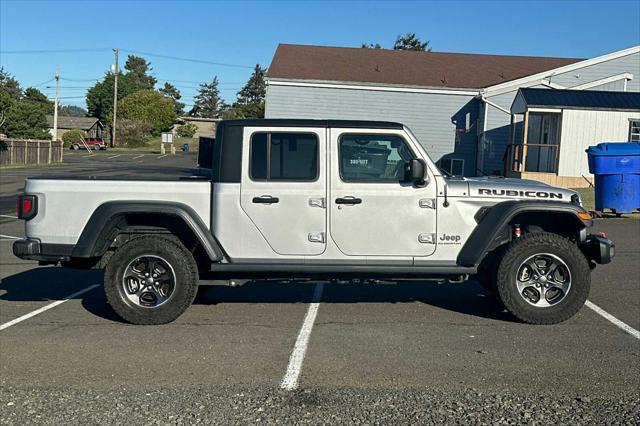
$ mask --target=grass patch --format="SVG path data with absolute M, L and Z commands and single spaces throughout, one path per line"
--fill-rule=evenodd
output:
M 141 153 L 160 153 L 161 149 L 161 137 L 154 137 L 147 142 L 144 146 L 130 147 L 119 146 L 112 148 L 108 148 L 108 151 L 134 153 L 140 152 Z M 188 143 L 190 147 L 190 151 L 197 151 L 198 145 L 198 139 L 194 138 L 177 138 L 173 141 L 177 151 L 180 151 L 184 143 Z

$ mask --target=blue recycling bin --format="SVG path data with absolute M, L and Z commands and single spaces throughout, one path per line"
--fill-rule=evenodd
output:
M 188 143 L 184 143 L 182 146 L 182 151 L 184 152 L 188 152 L 189 150 L 189 145 Z
M 615 214 L 628 213 L 640 208 L 640 142 L 608 142 L 589 147 L 586 151 L 588 155 L 589 172 L 595 175 L 595 209 L 600 212 L 610 208 Z

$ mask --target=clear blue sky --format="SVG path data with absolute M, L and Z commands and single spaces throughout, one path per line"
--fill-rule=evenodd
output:
M 291 43 L 338 46 L 360 46 L 362 42 L 379 43 L 389 48 L 398 34 L 414 31 L 422 40 L 429 40 L 434 51 L 570 57 L 589 57 L 640 44 L 640 1 L 570 1 L 512 2 L 505 1 L 421 2 L 282 1 L 238 2 L 174 1 L 48 2 L 0 0 L 0 51 L 105 48 L 119 48 L 244 66 L 248 68 L 228 67 L 172 60 L 148 56 L 159 82 L 172 81 L 183 93 L 183 100 L 190 104 L 198 82 L 209 81 L 217 74 L 225 97 L 229 102 L 251 73 L 251 67 L 257 63 L 268 66 L 278 43 Z M 94 52 L 18 54 L 0 53 L 0 64 L 26 87 L 44 82 L 53 76 L 56 66 L 60 66 L 62 78 L 85 80 L 100 78 L 113 62 L 113 53 L 109 50 Z M 93 83 L 64 81 L 61 97 L 83 96 L 86 87 Z M 63 102 L 84 106 L 84 99 L 64 99 Z M 54 92 L 46 84 L 38 87 L 50 96 Z

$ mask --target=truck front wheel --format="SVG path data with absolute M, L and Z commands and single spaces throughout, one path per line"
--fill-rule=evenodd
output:
M 175 320 L 191 305 L 197 292 L 198 281 L 197 266 L 191 253 L 177 241 L 159 236 L 141 236 L 131 240 L 119 247 L 110 259 L 105 270 L 105 291 L 108 302 L 117 314 L 128 322 L 141 325 L 164 324 Z
M 590 288 L 590 269 L 586 258 L 576 245 L 559 235 L 545 232 L 535 232 L 526 234 L 510 243 L 498 267 L 496 285 L 498 296 L 509 312 L 522 321 L 533 324 L 555 324 L 569 319 L 579 311 L 587 299 Z

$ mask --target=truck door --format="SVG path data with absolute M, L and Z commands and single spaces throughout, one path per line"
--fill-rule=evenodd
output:
M 244 132 L 243 155 L 241 185 L 241 207 L 268 243 L 275 253 L 282 255 L 318 255 L 324 252 L 326 244 L 326 159 L 325 150 L 327 129 L 323 128 L 255 128 L 245 127 Z
M 417 150 L 405 136 L 404 131 L 380 130 L 376 133 L 359 129 L 330 129 L 330 188 L 329 205 L 330 235 L 340 250 L 346 255 L 387 257 L 392 256 L 414 257 L 431 255 L 436 249 L 436 180 L 431 175 L 426 185 L 419 187 L 404 181 L 404 163 L 416 157 Z

